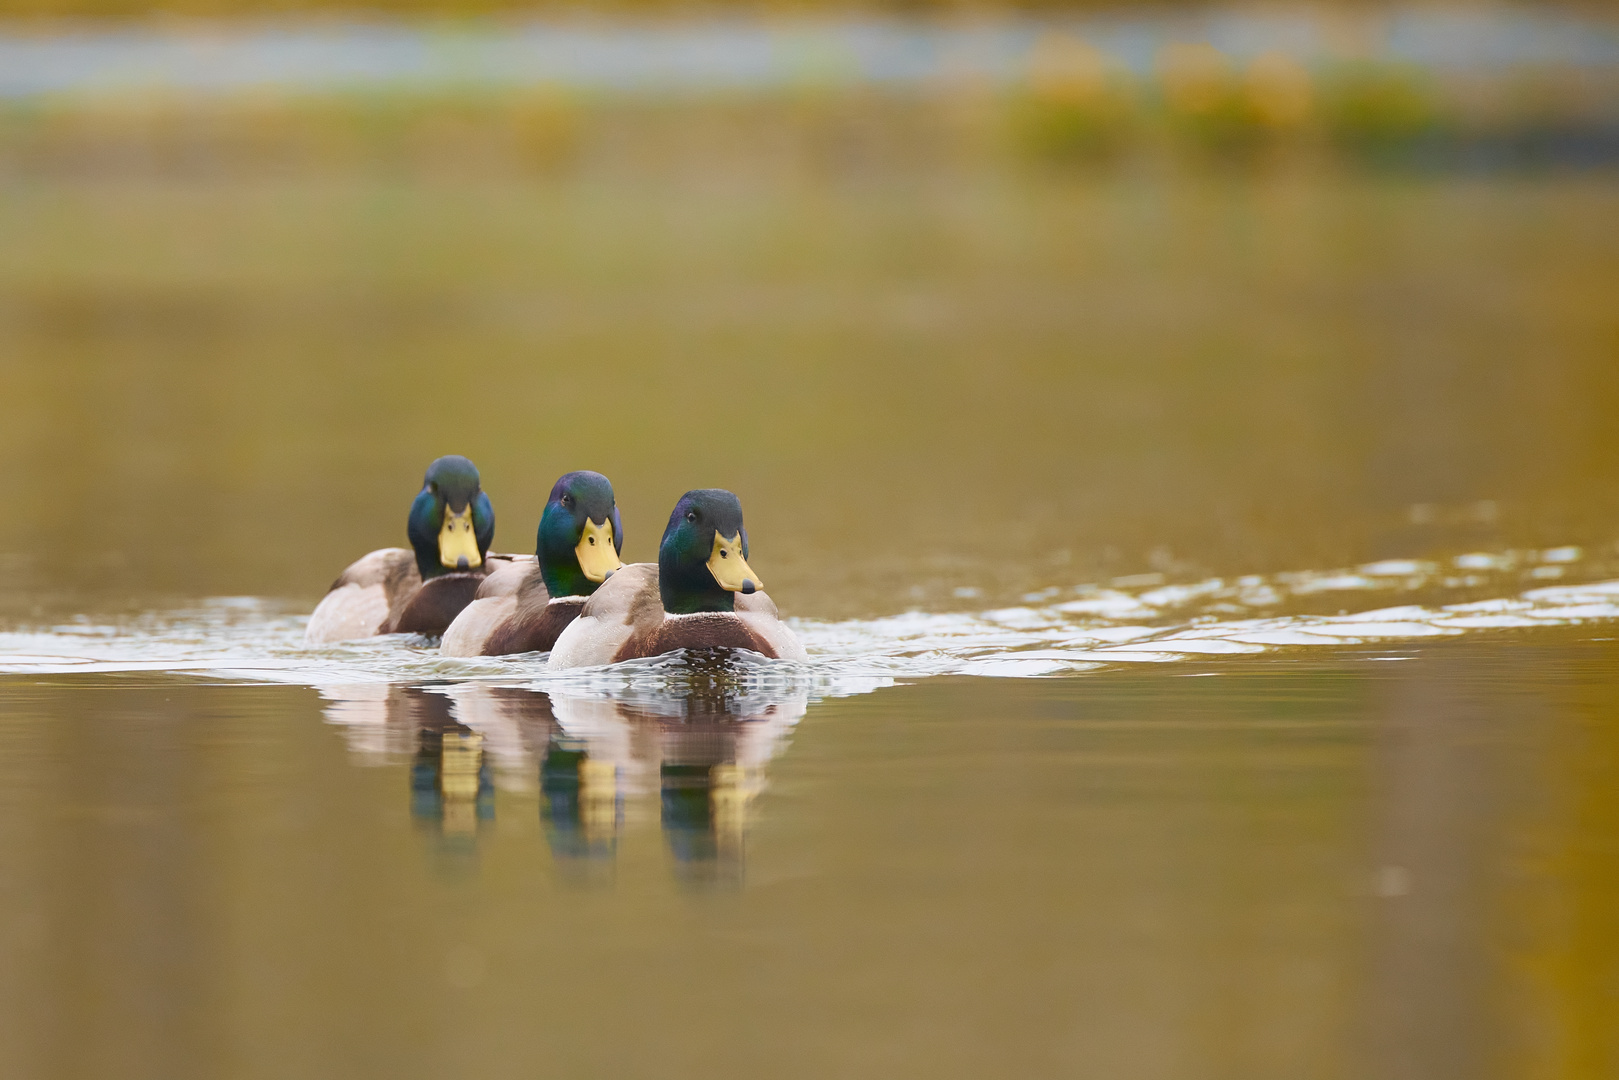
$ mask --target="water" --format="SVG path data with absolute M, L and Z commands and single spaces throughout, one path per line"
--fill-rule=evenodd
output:
M 592 465 L 615 480 L 630 561 L 651 560 L 669 506 L 694 484 L 738 491 L 770 592 L 789 615 L 823 620 L 1018 607 L 1030 593 L 1156 574 L 1175 585 L 1418 559 L 1449 567 L 1457 556 L 1579 547 L 1597 562 L 1611 554 L 1619 505 L 1612 343 L 1619 200 L 1604 174 L 1524 180 L 1283 175 L 1057 179 L 988 173 L 855 172 L 843 179 L 779 176 L 723 140 L 706 144 L 737 172 L 706 180 L 677 161 L 608 160 L 556 181 L 334 176 L 17 180 L 1 203 L 0 434 L 14 512 L 0 517 L 0 610 L 31 626 L 78 614 L 163 610 L 222 595 L 284 598 L 310 607 L 349 558 L 400 541 L 402 513 L 434 454 L 463 451 L 480 465 L 497 511 L 496 549 L 530 551 L 537 508 L 561 471 Z M 1500 599 L 1533 586 L 1528 578 L 1465 599 Z M 722 408 L 708 376 L 735 379 Z
M 0 1076 L 660 1075 L 1518 1078 L 1611 1076 L 1619 1066 L 1615 646 L 1619 626 L 1618 199 L 1610 173 L 1378 173 L 1310 155 L 1211 160 L 1163 155 L 1055 172 L 990 145 L 929 141 L 959 104 L 784 98 L 578 114 L 577 154 L 548 172 L 478 155 L 508 136 L 500 111 L 426 115 L 420 160 L 328 127 L 319 110 L 258 118 L 313 156 L 273 157 L 139 111 L 0 131 L 0 723 Z M 537 657 L 449 660 L 415 637 L 306 649 L 301 622 L 346 561 L 401 536 L 426 461 L 448 451 L 475 458 L 497 509 L 497 550 L 528 551 L 543 496 L 561 471 L 596 467 L 615 480 L 632 561 L 651 559 L 668 507 L 689 486 L 729 486 L 743 498 L 757 569 L 810 648 L 807 665 L 684 655 L 559 676 Z
M 812 656 L 806 665 L 740 656 L 733 676 L 743 685 L 829 696 L 864 693 L 905 680 L 944 675 L 1039 677 L 1073 674 L 1119 665 L 1278 653 L 1295 658 L 1348 646 L 1549 627 L 1602 626 L 1619 618 L 1619 580 L 1538 586 L 1519 593 L 1426 606 L 1412 602 L 1438 591 L 1477 595 L 1511 589 L 1518 578 L 1542 582 L 1589 570 L 1576 546 L 1541 551 L 1458 555 L 1449 568 L 1414 560 L 1389 560 L 1350 571 L 1284 574 L 1173 585 L 1116 582 L 1114 587 L 1049 588 L 1025 597 L 1023 606 L 968 613 L 911 612 L 878 618 L 836 621 L 789 618 Z M 544 654 L 477 658 L 441 657 L 435 640 L 407 634 L 312 648 L 303 642 L 305 617 L 280 610 L 287 606 L 244 596 L 110 622 L 81 616 L 66 624 L 0 634 L 0 674 L 180 672 L 326 687 L 422 680 L 527 685 L 540 689 L 662 692 L 689 667 L 683 654 L 574 671 L 551 672 Z M 1287 611 L 1323 601 L 1359 607 L 1330 614 Z
M 1003 1068 L 1032 1076 L 1474 1076 L 1603 1075 L 1614 1060 L 1616 766 L 1612 643 L 1581 632 L 1542 630 L 1410 649 L 1349 650 L 1307 661 L 1129 668 L 1087 677 L 1039 680 L 940 679 L 788 707 L 780 722 L 733 723 L 776 743 L 739 754 L 714 728 L 713 698 L 690 693 L 684 721 L 621 703 L 588 709 L 532 691 L 392 692 L 372 732 L 328 727 L 334 706 L 306 688 L 157 676 L 63 676 L 8 682 L 0 758 L 7 961 L 0 979 L 5 1071 L 15 1075 L 438 1075 L 473 1061 L 485 1075 L 587 1074 L 980 1075 Z M 452 715 L 504 722 L 487 728 L 470 761 Z M 713 781 L 688 767 L 731 755 L 746 764 Z M 579 758 L 618 763 L 606 790 Z
M 413 636 L 313 650 L 301 645 L 302 616 L 254 599 L 0 635 L 0 905 L 7 913 L 0 1005 L 0 1071 L 23 1076 L 324 1076 L 336 1069 L 432 1077 L 476 1059 L 485 1075 L 574 1074 L 979 1075 L 1009 1068 L 1024 1076 L 1538 1076 L 1579 1060 L 1605 1071 L 1616 1051 L 1619 744 L 1613 722 L 1619 581 L 1540 585 L 1510 596 L 1429 606 L 1405 602 L 1434 587 L 1466 591 L 1588 571 L 1574 548 L 1276 577 L 1047 591 L 1022 608 L 799 623 L 810 664 L 685 655 L 550 675 L 540 657 L 451 660 Z M 1276 613 L 1322 596 L 1397 603 L 1349 614 Z M 1214 614 L 1246 602 L 1260 618 Z

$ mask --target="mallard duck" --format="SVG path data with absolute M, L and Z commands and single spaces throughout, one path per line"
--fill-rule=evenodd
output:
M 535 562 L 510 566 L 491 573 L 481 584 L 472 603 L 459 613 L 443 637 L 440 651 L 451 656 L 503 655 L 534 651 L 548 651 L 598 587 L 621 568 L 623 530 L 612 486 L 607 477 L 592 471 L 574 471 L 560 477 L 552 489 L 537 530 Z
M 411 505 L 406 531 L 413 550 L 387 548 L 371 552 L 349 566 L 336 581 L 308 620 L 305 643 L 318 644 L 408 631 L 435 637 L 443 633 L 457 614 L 470 603 L 490 567 L 486 558 L 495 527 L 491 501 L 481 490 L 479 471 L 468 458 L 452 455 L 436 459 L 426 471 L 423 487 Z
M 739 499 L 728 490 L 704 489 L 687 492 L 675 506 L 660 544 L 658 563 L 626 565 L 599 587 L 555 642 L 548 665 L 555 669 L 600 665 L 687 648 L 729 647 L 750 650 L 771 658 L 802 660 L 807 656 L 795 633 L 780 620 L 774 603 L 762 592 L 762 581 L 747 563 L 749 547 Z

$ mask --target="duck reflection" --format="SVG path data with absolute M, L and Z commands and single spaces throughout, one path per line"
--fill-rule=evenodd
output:
M 555 731 L 545 749 L 540 771 L 541 815 L 550 848 L 559 865 L 578 864 L 573 867 L 587 877 L 593 869 L 611 870 L 624 820 L 624 800 L 613 761 L 591 758 L 583 741 L 571 738 L 560 731 Z
M 494 790 L 491 765 L 485 758 L 483 735 L 448 717 L 449 707 L 445 702 L 445 723 L 425 725 L 418 729 L 418 746 L 411 768 L 411 814 L 420 823 L 436 826 L 447 837 L 472 837 L 481 822 L 493 821 L 495 813 Z
M 448 685 L 394 686 L 381 684 L 322 689 L 327 721 L 341 727 L 354 757 L 361 765 L 379 765 L 408 760 L 409 817 L 432 840 L 440 871 L 456 875 L 475 870 L 479 833 L 494 821 L 496 810 L 494 764 L 489 734 L 461 721 L 462 705 L 454 696 L 459 687 Z
M 611 883 L 625 830 L 657 820 L 678 879 L 692 883 L 741 881 L 746 836 L 754 803 L 764 786 L 765 766 L 783 748 L 787 734 L 807 709 L 807 693 L 762 693 L 738 684 L 721 672 L 688 681 L 677 693 L 584 693 L 464 684 L 328 688 L 326 718 L 343 729 L 352 753 L 364 765 L 409 758 L 412 818 L 438 835 L 445 850 L 473 852 L 479 832 L 496 819 L 496 790 L 538 798 L 540 822 L 555 864 L 571 879 L 588 883 Z
M 552 695 L 559 733 L 550 754 L 566 753 L 581 777 L 589 776 L 616 800 L 610 812 L 604 793 L 600 822 L 604 829 L 610 821 L 615 834 L 624 826 L 624 799 L 656 795 L 660 825 L 678 877 L 691 882 L 741 880 L 746 832 L 755 798 L 763 787 L 765 765 L 783 746 L 786 734 L 807 709 L 807 695 L 742 695 L 718 681 L 688 688 L 682 695 L 626 698 Z
M 624 808 L 616 763 L 618 755 L 606 753 L 599 741 L 596 756 L 590 754 L 588 741 L 561 728 L 549 694 L 521 688 L 462 685 L 449 692 L 459 720 L 485 737 L 490 756 L 495 759 L 498 788 L 532 795 L 537 785 L 542 827 L 557 865 L 577 881 L 610 882 Z
M 322 688 L 327 721 L 341 727 L 353 755 L 361 765 L 379 765 L 408 760 L 409 817 L 432 842 L 432 853 L 440 872 L 456 877 L 476 872 L 479 836 L 496 818 L 495 772 L 490 735 L 462 721 L 463 706 L 454 697 L 460 688 L 450 685 L 391 686 L 380 685 Z

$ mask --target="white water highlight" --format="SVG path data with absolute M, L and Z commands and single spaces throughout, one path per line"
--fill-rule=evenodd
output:
M 1357 646 L 1418 642 L 1478 633 L 1619 621 L 1619 580 L 1536 585 L 1572 575 L 1586 559 L 1578 547 L 1539 552 L 1477 553 L 1457 557 L 1447 565 L 1411 560 L 1385 561 L 1350 570 L 1300 572 L 1186 583 L 1162 583 L 1153 575 L 1117 581 L 1111 586 L 1054 587 L 1024 596 L 1025 605 L 968 613 L 911 612 L 855 621 L 792 620 L 812 656 L 806 665 L 742 657 L 726 669 L 739 693 L 817 698 L 863 693 L 902 681 L 942 675 L 1041 677 L 1072 675 L 1118 665 L 1223 660 L 1278 653 L 1317 653 Z M 542 654 L 492 658 L 441 657 L 431 641 L 404 635 L 316 648 L 303 645 L 304 614 L 289 612 L 280 601 L 221 597 L 193 607 L 112 620 L 83 617 L 54 626 L 0 632 L 0 673 L 27 675 L 148 672 L 332 688 L 369 684 L 480 683 L 651 700 L 676 692 L 694 669 L 681 654 L 565 673 L 550 672 Z M 1505 595 L 1447 603 L 1413 602 L 1450 589 L 1474 596 L 1493 587 Z M 1341 608 L 1337 614 L 1285 611 L 1311 604 Z

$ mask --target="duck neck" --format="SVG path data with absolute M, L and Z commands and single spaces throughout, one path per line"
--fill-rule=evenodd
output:
M 720 587 L 704 562 L 693 565 L 666 547 L 660 551 L 659 566 L 659 587 L 664 610 L 671 614 L 689 614 L 701 612 L 734 612 L 734 594 Z
M 574 596 L 584 597 L 591 595 L 601 583 L 589 580 L 580 566 L 576 550 L 579 539 L 579 527 L 575 524 L 572 514 L 558 504 L 551 504 L 542 516 L 536 543 L 536 555 L 547 592 L 551 598 Z
M 438 528 L 434 523 L 442 520 L 443 508 L 431 493 L 424 490 L 415 499 L 408 519 L 407 532 L 415 557 L 420 576 L 425 581 L 449 571 L 441 562 L 438 540 Z
M 449 572 L 450 568 L 443 566 L 438 554 L 436 543 L 430 550 L 425 550 L 419 546 L 415 546 L 415 556 L 419 574 L 422 580 L 426 581 Z

